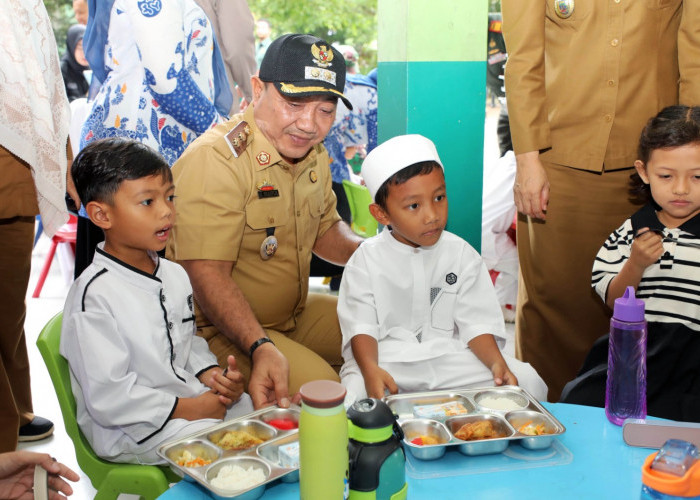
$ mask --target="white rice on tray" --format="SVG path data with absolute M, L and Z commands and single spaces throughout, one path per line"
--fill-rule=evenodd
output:
M 488 396 L 483 398 L 478 402 L 481 406 L 497 410 L 516 410 L 522 408 L 522 406 L 512 399 L 507 397 L 497 396 Z
M 261 483 L 266 479 L 264 472 L 260 468 L 253 466 L 246 468 L 236 465 L 226 465 L 221 467 L 216 477 L 211 479 L 211 485 L 217 488 L 228 490 L 240 490 L 248 488 Z

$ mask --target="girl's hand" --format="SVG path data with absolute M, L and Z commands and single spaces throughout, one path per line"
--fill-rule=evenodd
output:
M 630 264 L 638 268 L 643 272 L 646 268 L 657 262 L 664 253 L 663 242 L 663 236 L 654 231 L 650 230 L 646 227 L 640 229 L 637 233 L 631 247 L 631 252 L 629 260 Z
M 385 370 L 376 365 L 376 367 L 368 374 L 364 374 L 365 382 L 365 386 L 368 397 L 379 399 L 383 398 L 385 395 L 385 388 L 392 394 L 398 394 L 398 388 L 392 376 Z

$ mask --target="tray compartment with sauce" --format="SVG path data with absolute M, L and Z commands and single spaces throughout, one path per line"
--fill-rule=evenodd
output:
M 398 394 L 383 398 L 395 414 L 406 436 L 403 443 L 405 449 L 417 458 L 424 460 L 434 460 L 445 454 L 436 448 L 447 448 L 457 446 L 462 453 L 469 455 L 482 455 L 502 452 L 512 443 L 517 443 L 528 449 L 537 450 L 551 446 L 555 437 L 565 432 L 565 427 L 545 408 L 525 390 L 516 386 L 494 387 Z M 439 408 L 432 412 L 434 416 L 427 420 L 443 426 L 448 431 L 449 439 L 444 444 L 421 446 L 411 443 L 410 432 L 416 426 L 413 422 L 423 420 L 422 416 L 431 404 Z M 505 436 L 486 440 L 466 442 L 455 437 L 454 433 L 460 428 L 451 428 L 459 422 L 463 424 L 472 420 L 488 420 L 504 430 Z M 529 420 L 541 424 L 548 434 L 532 436 L 517 431 Z M 460 410 L 458 415 L 444 416 L 439 409 L 442 405 L 453 405 L 458 403 L 465 411 Z M 418 427 L 429 428 L 425 422 Z M 420 407 L 422 412 L 416 412 L 415 407 Z M 426 452 L 421 452 L 420 448 L 426 448 Z M 429 407 L 427 412 L 432 413 Z
M 459 451 L 466 455 L 480 455 L 501 453 L 508 447 L 509 439 L 515 432 L 505 419 L 499 416 L 490 414 L 474 414 L 462 417 L 454 417 L 447 420 L 445 424 L 453 436 L 461 442 L 458 446 Z
M 287 409 L 268 407 L 237 418 L 219 423 L 190 435 L 161 445 L 157 452 L 176 473 L 207 488 L 216 499 L 254 500 L 263 494 L 267 484 L 278 479 L 287 482 L 298 482 L 298 466 L 285 466 L 280 462 L 279 451 L 282 446 L 293 447 L 298 441 L 298 425 L 300 410 L 298 406 L 293 405 Z M 237 465 L 257 475 L 256 469 L 262 470 L 264 481 L 239 489 L 224 489 L 214 486 L 211 481 L 227 465 Z M 226 434 L 233 431 L 247 433 L 257 438 L 261 442 L 239 449 L 227 449 L 226 443 L 222 446 L 217 445 Z M 211 462 L 197 467 L 188 467 L 181 465 L 183 456 L 189 459 L 191 454 L 194 461 L 198 457 Z

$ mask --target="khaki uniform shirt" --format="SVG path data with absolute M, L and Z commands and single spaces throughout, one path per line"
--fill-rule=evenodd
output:
M 256 317 L 263 327 L 285 332 L 294 329 L 296 315 L 302 311 L 307 298 L 310 258 L 315 241 L 340 219 L 336 210 L 336 199 L 332 190 L 328 155 L 322 145 L 315 146 L 305 158 L 292 166 L 285 162 L 256 126 L 253 115 L 253 105 L 243 113 L 205 133 L 190 146 L 172 168 L 176 190 L 175 204 L 177 215 L 167 252 L 169 258 L 177 260 L 217 260 L 234 262 L 232 277 L 250 304 Z M 224 136 L 242 121 L 246 121 L 250 128 L 245 147 L 236 158 Z M 269 260 L 263 260 L 260 253 L 268 228 L 274 228 L 274 235 L 278 241 L 278 250 Z M 260 196 L 262 186 L 278 191 L 278 196 Z M 212 324 L 197 310 L 198 326 L 203 327 Z
M 593 171 L 612 170 L 630 167 L 637 158 L 637 146 L 641 131 L 648 120 L 664 107 L 676 104 L 699 105 L 700 98 L 700 0 L 576 0 L 573 12 L 567 19 L 557 15 L 554 0 L 502 0 L 503 26 L 508 56 L 505 73 L 506 94 L 515 154 L 545 149 L 541 159 L 557 164 Z

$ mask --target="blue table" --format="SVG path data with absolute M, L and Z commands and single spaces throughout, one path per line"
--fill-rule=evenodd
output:
M 418 463 L 414 460 L 407 461 L 407 476 L 409 499 L 463 498 L 472 497 L 482 500 L 515 498 L 519 500 L 548 498 L 555 499 L 595 499 L 599 498 L 638 499 L 641 491 L 641 469 L 644 459 L 655 450 L 630 447 L 623 442 L 622 428 L 608 422 L 603 409 L 576 405 L 543 403 L 545 407 L 566 427 L 566 432 L 557 438 L 551 450 L 535 453 L 533 461 L 515 459 L 520 447 L 510 446 L 504 457 L 495 456 L 467 457 L 454 450 L 449 450 L 439 461 Z M 206 490 L 191 482 L 181 480 L 159 498 L 165 500 L 211 500 Z M 299 499 L 299 483 L 282 483 L 278 481 L 270 484 L 261 499 Z

